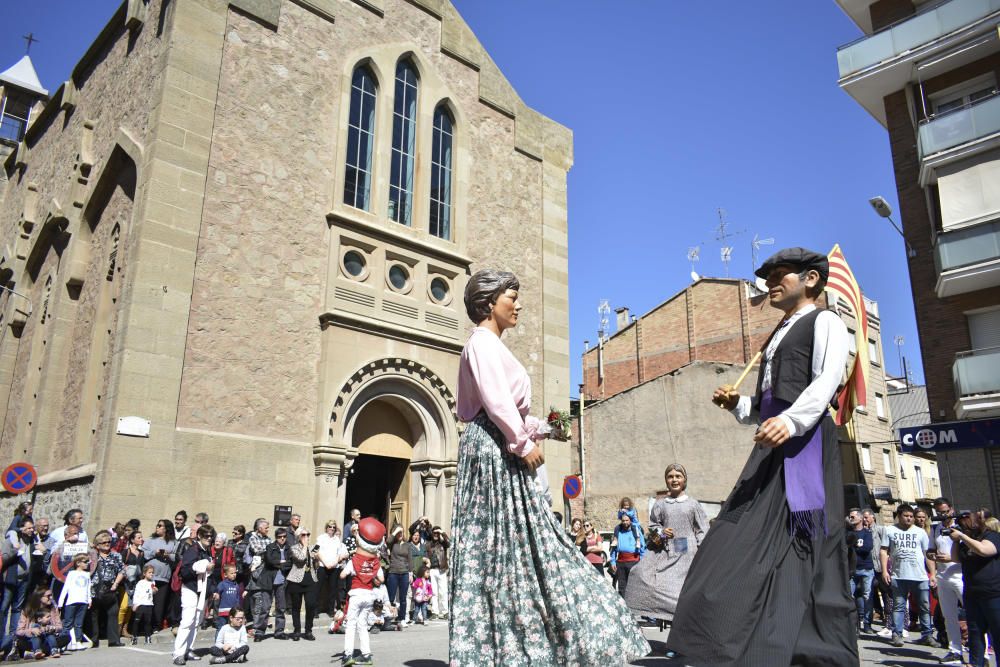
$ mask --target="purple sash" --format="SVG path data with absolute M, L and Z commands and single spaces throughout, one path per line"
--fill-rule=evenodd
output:
M 784 455 L 784 473 L 786 498 L 790 513 L 790 533 L 797 533 L 812 539 L 819 537 L 821 526 L 823 535 L 828 534 L 825 511 L 825 490 L 823 474 L 823 450 L 821 420 L 803 435 L 789 439 L 781 448 Z M 762 393 L 759 410 L 762 422 L 783 412 L 790 404 L 773 397 L 770 389 Z

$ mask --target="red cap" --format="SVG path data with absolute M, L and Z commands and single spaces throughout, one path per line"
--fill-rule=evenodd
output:
M 381 522 L 374 518 L 363 518 L 359 523 L 358 535 L 361 546 L 367 550 L 372 551 L 377 550 L 384 541 L 386 534 L 386 528 Z

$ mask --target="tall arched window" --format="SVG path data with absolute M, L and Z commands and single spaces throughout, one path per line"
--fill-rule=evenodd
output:
M 432 235 L 445 239 L 451 239 L 452 205 L 452 172 L 453 118 L 445 105 L 441 104 L 436 109 L 434 115 L 430 201 L 430 223 L 429 230 Z
M 416 127 L 416 107 L 418 87 L 418 79 L 416 71 L 410 62 L 404 60 L 399 63 L 396 70 L 391 164 L 388 214 L 391 219 L 410 227 L 413 201 L 414 163 Z
M 350 105 L 344 193 L 344 202 L 350 206 L 367 211 L 370 209 L 370 198 L 372 179 L 372 155 L 374 140 L 376 99 L 377 89 L 375 78 L 367 67 L 361 66 L 355 69 L 352 79 Z

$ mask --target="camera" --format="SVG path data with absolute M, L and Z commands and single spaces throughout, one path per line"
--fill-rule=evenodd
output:
M 946 536 L 950 535 L 953 531 L 954 529 L 950 527 L 946 527 L 941 529 L 941 534 Z

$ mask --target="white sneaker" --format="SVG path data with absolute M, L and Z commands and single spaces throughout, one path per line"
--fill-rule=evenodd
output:
M 908 630 L 904 629 L 901 634 L 903 638 L 909 638 L 909 634 Z
M 884 638 L 891 638 L 893 634 L 891 628 L 885 627 L 880 630 L 877 633 L 878 636 Z

